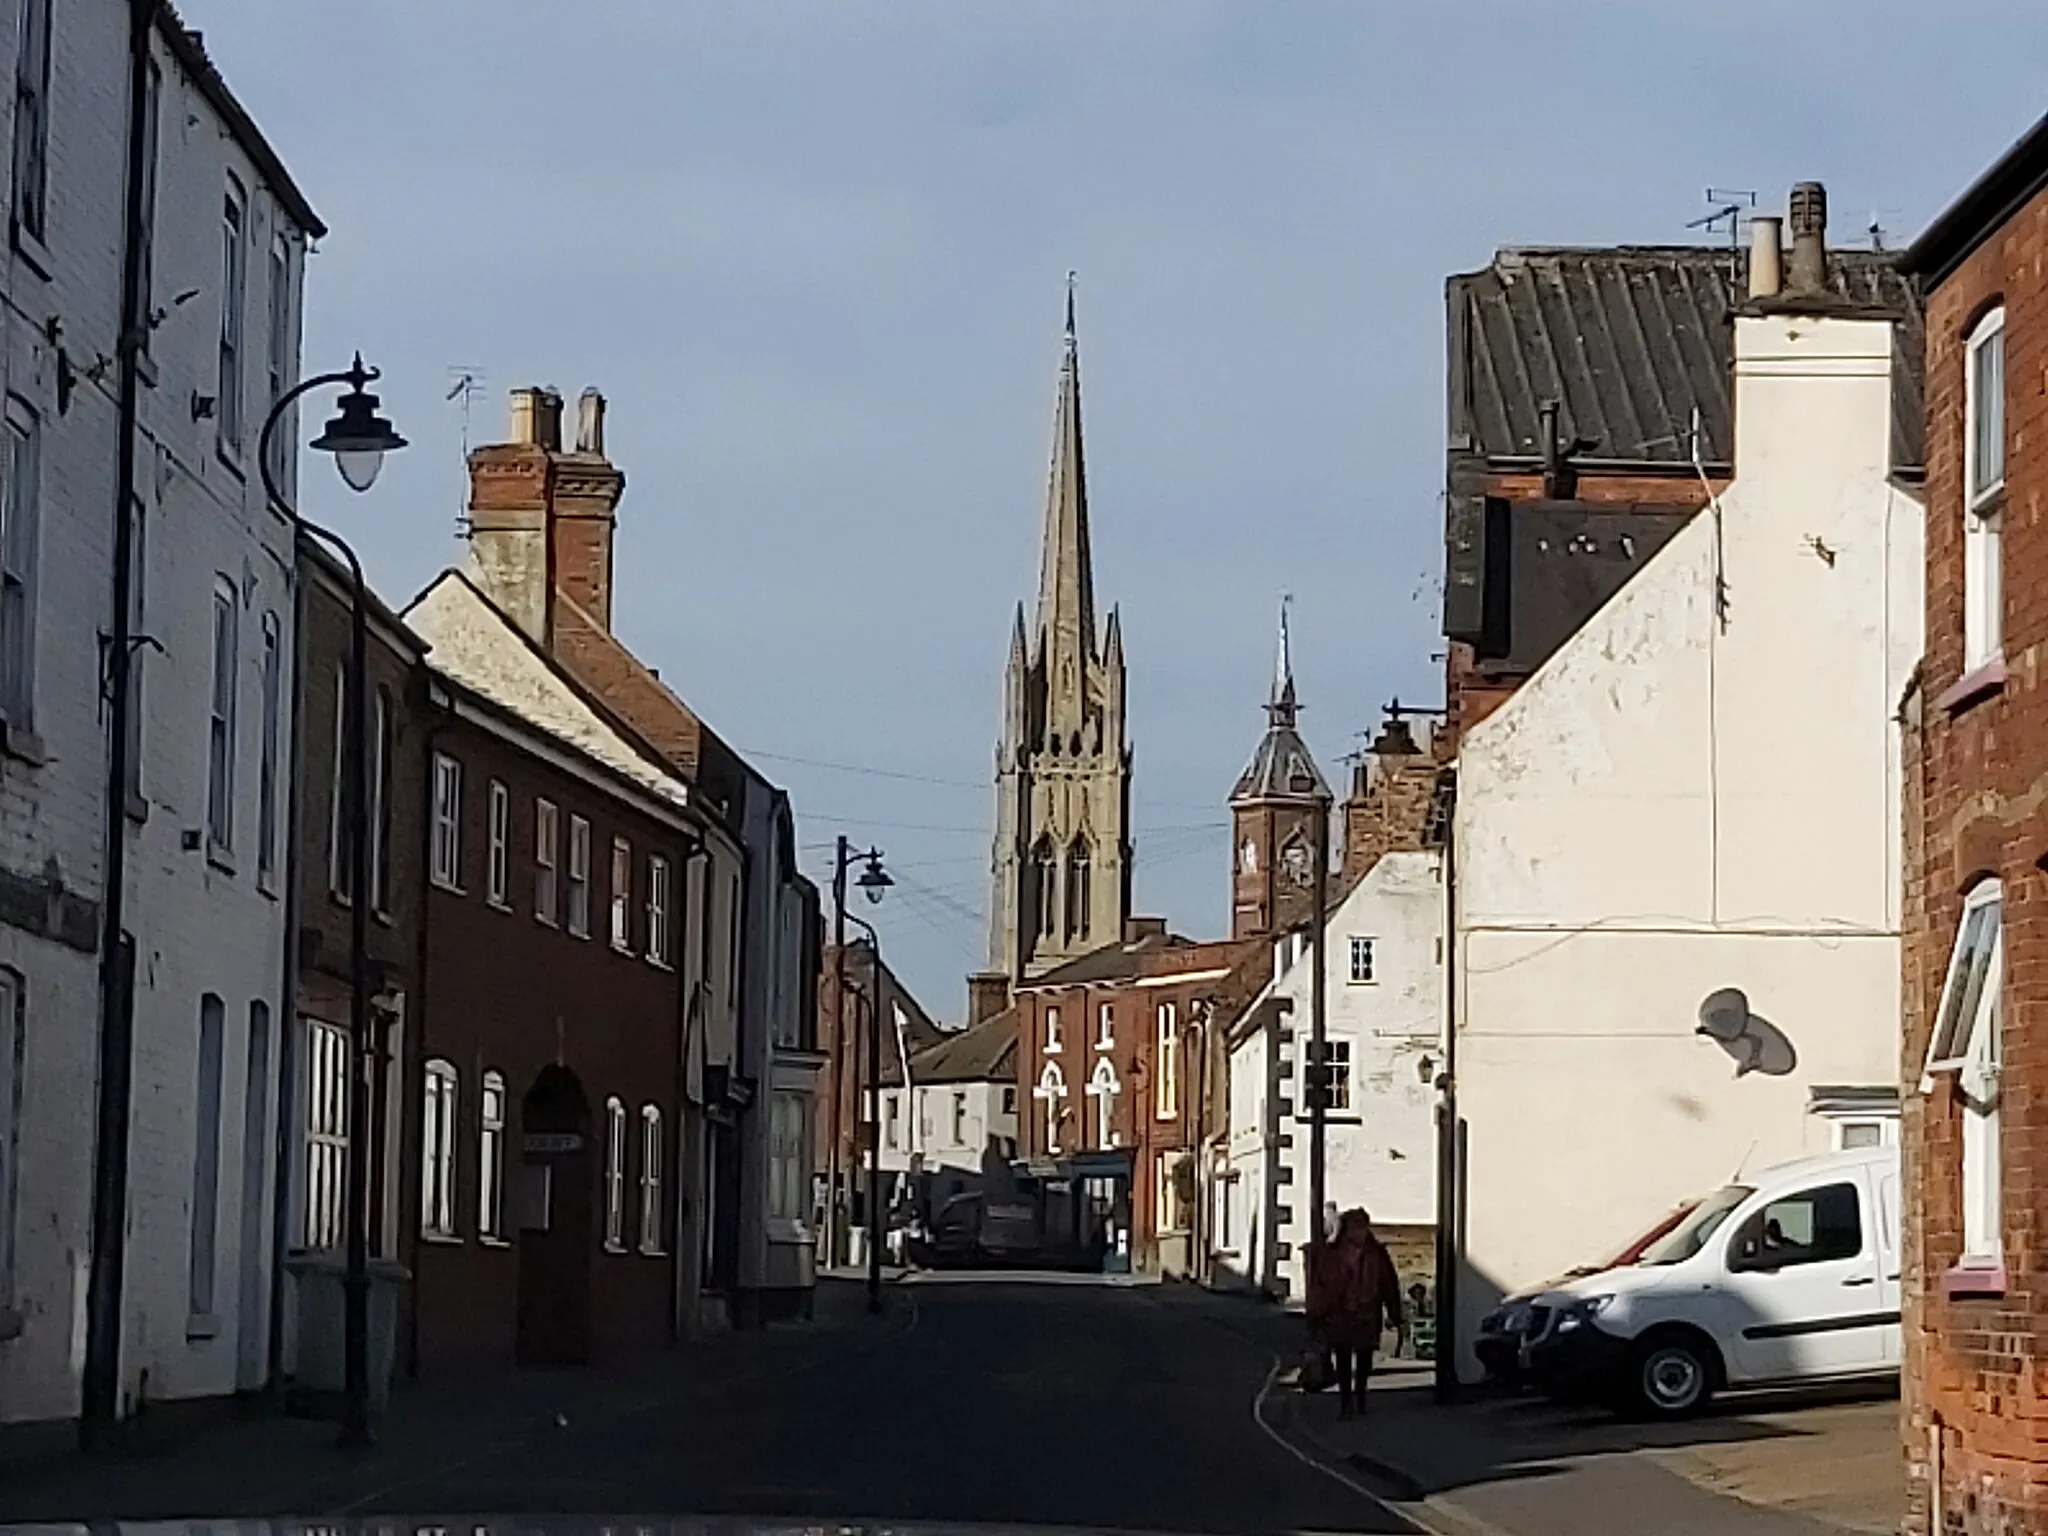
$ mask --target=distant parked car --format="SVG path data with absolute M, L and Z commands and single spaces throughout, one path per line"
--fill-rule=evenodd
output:
M 1635 1263 L 1647 1248 L 1677 1226 L 1698 1202 L 1688 1199 L 1670 1210 L 1654 1224 L 1601 1263 L 1577 1267 L 1556 1278 L 1504 1298 L 1501 1305 L 1482 1318 L 1473 1348 L 1489 1380 L 1508 1385 L 1520 1385 L 1525 1377 L 1524 1354 L 1532 1305 L 1539 1295 L 1571 1281 Z
M 1530 1300 L 1524 1362 L 1541 1385 L 1562 1395 L 1596 1394 L 1657 1417 L 1692 1413 L 1723 1388 L 1790 1385 L 1896 1375 L 1902 1359 L 1898 1148 L 1880 1147 L 1807 1158 L 1772 1168 L 1709 1195 L 1633 1265 L 1574 1280 Z

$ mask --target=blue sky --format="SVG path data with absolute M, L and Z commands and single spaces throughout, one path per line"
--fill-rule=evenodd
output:
M 1132 689 L 1139 906 L 1203 937 L 1227 924 L 1226 792 L 1259 736 L 1278 594 L 1289 591 L 1305 732 L 1332 775 L 1388 697 L 1437 702 L 1444 278 L 1514 244 L 1686 241 L 1706 186 L 1755 189 L 1773 212 L 1798 178 L 1828 183 L 1837 242 L 1859 241 L 1872 216 L 1903 242 L 2048 107 L 2048 11 L 2035 0 L 1944 4 L 1445 3 L 981 0 L 583 0 L 300 0 L 178 0 L 333 231 L 308 270 L 307 369 L 341 366 L 355 347 L 386 370 L 386 408 L 413 443 L 364 499 L 311 475 L 308 511 L 357 535 L 380 587 L 403 598 L 452 558 L 463 493 L 461 408 L 444 400 L 456 367 L 481 375 L 471 440 L 502 436 L 507 389 L 530 382 L 608 393 L 610 449 L 629 479 L 619 524 L 618 631 L 722 732 L 792 790 L 814 874 L 838 831 L 884 847 L 901 884 L 877 917 L 889 957 L 940 1016 L 960 1016 L 964 973 L 983 962 L 991 755 L 1011 607 L 1033 591 L 1065 272 L 1077 268 L 1098 602 L 1122 604 Z

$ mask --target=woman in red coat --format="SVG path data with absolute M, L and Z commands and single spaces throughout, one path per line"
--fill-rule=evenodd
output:
M 1404 1317 L 1399 1279 L 1388 1251 L 1372 1231 L 1368 1214 L 1356 1207 L 1343 1214 L 1334 1240 L 1324 1245 L 1309 1277 L 1306 1314 L 1314 1339 L 1332 1355 L 1339 1392 L 1339 1418 L 1350 1418 L 1361 1405 L 1377 1347 L 1386 1326 L 1399 1327 Z

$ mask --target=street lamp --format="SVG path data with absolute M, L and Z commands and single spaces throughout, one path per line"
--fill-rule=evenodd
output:
M 351 642 L 347 678 L 345 810 L 351 841 L 351 1006 L 348 1141 L 345 1186 L 346 1235 L 343 1445 L 370 1444 L 368 1346 L 368 1242 L 366 1196 L 369 1180 L 372 968 L 368 951 L 368 915 L 372 880 L 368 782 L 368 591 L 360 558 L 343 538 L 303 517 L 281 491 L 273 472 L 273 439 L 291 404 L 315 388 L 349 386 L 336 416 L 309 446 L 333 454 L 343 479 L 356 493 L 368 490 L 377 477 L 385 454 L 407 443 L 377 411 L 378 399 L 364 389 L 380 372 L 365 367 L 358 352 L 349 369 L 309 377 L 282 395 L 272 407 L 259 436 L 257 462 L 270 503 L 292 522 L 299 537 L 324 542 L 339 553 L 349 568 L 351 587 Z
M 836 1038 L 833 1043 L 833 1073 L 830 1143 L 828 1149 L 827 1223 L 825 1262 L 829 1269 L 840 1263 L 839 1196 L 838 1175 L 842 1128 L 840 1118 L 845 1076 L 846 1005 L 845 940 L 847 871 L 853 862 L 860 861 L 865 865 L 856 883 L 870 903 L 878 905 L 894 882 L 882 866 L 882 851 L 872 847 L 863 854 L 855 854 L 843 833 L 836 838 L 832 892 L 834 908 L 834 1011 Z
M 881 1312 L 881 1261 L 883 1221 L 881 1197 L 880 1132 L 881 1108 L 881 987 L 882 963 L 877 932 L 869 922 L 851 913 L 844 915 L 867 933 L 871 947 L 873 973 L 870 987 L 867 1071 L 869 1097 L 867 1134 L 869 1161 L 868 1202 L 868 1311 Z M 889 878 L 880 869 L 877 855 L 871 855 L 867 874 L 878 874 L 885 884 Z M 874 901 L 880 899 L 876 886 L 868 883 L 866 873 L 861 882 Z

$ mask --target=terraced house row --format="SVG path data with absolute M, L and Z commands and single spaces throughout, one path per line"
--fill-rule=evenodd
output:
M 813 1270 L 803 1139 L 813 1121 L 817 893 L 797 872 L 791 806 L 612 635 L 612 540 L 625 478 L 604 454 L 604 400 L 516 391 L 511 438 L 471 455 L 470 555 L 404 607 L 368 599 L 366 814 L 348 814 L 351 578 L 293 523 L 303 412 L 283 399 L 306 373 L 299 350 L 305 255 L 326 227 L 191 32 L 162 0 L 23 0 L 0 9 L 0 67 L 15 86 L 0 157 L 10 213 L 0 337 L 0 1423 L 120 1418 L 147 1404 L 277 1388 L 320 1407 L 342 1386 L 342 1285 L 354 1153 L 360 1150 L 372 1275 L 372 1384 L 458 1362 L 598 1360 L 808 1307 Z M 352 927 L 362 917 L 373 997 L 366 1039 L 352 1029 Z M 277 406 L 276 452 L 257 461 Z

